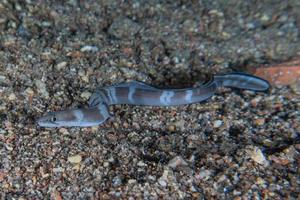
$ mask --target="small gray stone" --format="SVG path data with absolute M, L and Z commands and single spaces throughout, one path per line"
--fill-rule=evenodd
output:
M 167 182 L 163 179 L 159 179 L 158 183 L 163 187 L 166 187 L 167 186 Z
M 222 124 L 223 122 L 221 120 L 218 120 L 214 121 L 214 126 L 213 124 L 214 128 L 219 128 Z
M 0 85 L 7 83 L 6 82 L 6 77 L 2 75 L 0 75 Z
M 55 67 L 57 70 L 61 70 L 67 66 L 67 62 L 63 61 L 63 62 L 58 63 Z
M 118 38 L 129 38 L 134 36 L 140 29 L 141 28 L 140 25 L 127 18 L 121 17 L 115 19 L 109 28 L 108 33 Z
M 100 49 L 96 46 L 86 45 L 87 46 L 83 46 L 80 50 L 82 52 L 98 52 L 99 50 Z
M 116 186 L 120 186 L 122 183 L 122 181 L 120 177 L 119 176 L 115 176 L 117 177 L 114 177 L 112 181 L 113 181 L 113 184 L 116 188 Z
M 35 80 L 35 84 L 37 88 L 39 93 L 43 95 L 44 97 L 48 98 L 49 96 L 49 94 L 46 88 L 46 86 L 45 82 L 43 82 L 40 80 Z
M 200 171 L 200 172 L 197 177 L 198 179 L 203 180 L 208 180 L 211 176 L 212 172 L 209 170 L 204 170 Z
M 186 166 L 188 165 L 186 161 L 180 156 L 177 156 L 175 157 L 169 161 L 168 166 L 174 169 L 178 167 L 179 166 Z

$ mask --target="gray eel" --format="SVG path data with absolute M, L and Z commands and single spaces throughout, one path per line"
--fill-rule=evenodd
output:
M 135 81 L 118 84 L 101 88 L 95 91 L 89 99 L 89 108 L 73 109 L 55 112 L 50 112 L 36 121 L 42 127 L 71 127 L 75 126 L 80 127 L 95 126 L 104 123 L 107 119 L 111 117 L 108 110 L 108 105 L 121 104 L 152 106 L 173 106 L 196 103 L 203 101 L 211 97 L 216 91 L 218 87 L 229 87 L 257 91 L 267 91 L 270 86 L 267 81 L 255 76 L 243 73 L 230 73 L 222 75 L 216 75 L 207 83 L 194 88 L 174 89 L 163 89 L 157 88 L 142 82 Z

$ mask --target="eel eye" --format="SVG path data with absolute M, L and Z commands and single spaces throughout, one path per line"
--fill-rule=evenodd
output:
M 55 116 L 51 118 L 52 123 L 53 122 L 57 122 L 55 121 L 57 120 Z

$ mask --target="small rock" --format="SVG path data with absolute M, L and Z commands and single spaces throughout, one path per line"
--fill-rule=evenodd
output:
M 262 23 L 268 23 L 271 19 L 271 17 L 269 15 L 265 14 L 263 14 L 260 19 Z
M 9 145 L 7 143 L 5 146 L 8 151 L 12 151 L 13 149 L 14 148 Z
M 118 140 L 118 139 L 117 135 L 112 133 L 108 133 L 106 136 L 107 139 L 111 142 L 117 142 Z
M 104 167 L 108 167 L 109 166 L 109 162 L 104 162 L 103 165 Z
M 60 167 L 56 167 L 58 168 L 53 168 L 53 172 L 56 173 L 61 173 L 65 171 L 64 168 Z
M 256 179 L 256 183 L 259 185 L 264 185 L 266 182 L 263 178 L 259 177 Z
M 108 157 L 108 161 L 111 163 L 114 163 L 115 161 L 114 157 L 110 157 L 109 159 Z
M 289 148 L 284 149 L 285 157 L 291 161 L 292 162 L 294 162 L 295 156 L 296 158 L 299 154 L 295 147 L 294 146 L 290 146 Z
M 41 93 L 44 97 L 48 98 L 49 96 L 49 94 L 46 88 L 46 84 L 40 80 L 35 80 L 35 84 L 37 88 L 39 93 Z
M 136 183 L 136 180 L 134 179 L 129 179 L 128 182 L 128 184 L 132 184 Z
M 16 100 L 16 95 L 13 93 L 11 93 L 8 98 L 9 101 L 13 101 Z
M 202 170 L 197 176 L 196 174 L 196 178 L 202 180 L 208 180 L 211 176 L 212 172 L 209 170 Z
M 89 77 L 90 76 L 86 75 L 86 72 L 82 70 L 81 69 L 78 73 L 78 74 L 83 81 L 88 82 L 89 81 Z
M 78 59 L 84 57 L 84 53 L 79 51 L 75 51 L 67 53 L 67 56 Z
M 296 83 L 298 82 L 295 83 L 290 85 L 290 87 L 293 93 L 298 94 L 299 96 L 300 92 L 300 83 Z
M 137 164 L 137 166 L 142 167 L 147 166 L 147 164 L 143 163 L 145 162 L 139 161 Z
M 69 162 L 77 164 L 81 162 L 82 160 L 82 156 L 80 155 L 75 155 L 73 156 L 69 156 L 68 159 Z
M 215 121 L 214 122 L 213 126 L 214 128 L 218 128 L 224 123 L 220 120 L 217 120 Z
M 197 32 L 198 30 L 198 23 L 196 21 L 189 19 L 188 19 L 184 21 L 183 24 L 183 30 L 185 30 L 187 32 Z
M 52 57 L 52 55 L 50 51 L 46 51 L 41 53 L 41 57 L 44 61 L 45 60 L 51 61 L 52 59 L 51 55 Z
M 81 165 L 80 164 L 76 164 L 71 168 L 76 171 L 80 171 Z
M 81 94 L 81 98 L 86 99 L 84 100 L 88 100 L 90 98 L 91 94 L 90 92 L 86 91 Z
M 68 130 L 69 129 L 64 128 L 60 128 L 59 131 L 59 133 L 62 133 L 64 135 L 69 135 L 70 134 Z
M 58 63 L 55 67 L 57 70 L 61 70 L 67 66 L 67 62 L 63 61 L 63 62 Z
M 159 179 L 158 182 L 162 187 L 166 187 L 167 186 L 167 182 L 163 179 Z
M 119 176 L 115 176 L 117 177 L 114 177 L 112 181 L 114 186 L 116 187 L 121 185 L 122 183 L 122 181 L 120 177 Z
M 237 190 L 234 190 L 233 193 L 234 196 L 239 196 L 243 193 Z M 242 198 L 239 197 L 235 198 L 235 200 L 242 200 L 240 199 Z
M 139 123 L 135 122 L 132 122 L 132 126 L 136 129 L 134 130 L 139 130 L 140 128 L 140 127 Z
M 54 200 L 63 200 L 62 196 L 61 195 L 55 188 L 53 192 L 52 191 L 52 196 Z
M 271 147 L 273 143 L 270 139 L 265 139 L 264 141 L 263 139 L 263 144 L 268 147 Z
M 264 124 L 265 123 L 265 119 L 264 118 L 260 118 L 255 120 L 255 124 L 260 126 Z
M 6 84 L 6 77 L 2 75 L 0 75 L 0 85 L 5 84 Z
M 17 41 L 16 37 L 10 35 L 8 36 L 2 40 L 2 44 L 5 46 L 10 46 L 15 45 L 16 41 Z
M 108 33 L 118 38 L 127 38 L 132 37 L 139 31 L 141 27 L 138 24 L 127 18 L 121 17 L 115 19 L 109 28 Z
M 6 172 L 0 171 L 0 181 L 2 182 L 8 174 Z
M 0 111 L 5 111 L 7 109 L 6 106 L 2 105 L 0 105 Z
M 170 125 L 168 128 L 168 129 L 170 132 L 174 132 L 175 130 L 175 126 L 174 125 Z
M 288 165 L 290 162 L 288 159 L 275 156 L 270 156 L 269 159 L 276 163 L 280 165 Z
M 87 46 L 83 46 L 80 50 L 82 52 L 98 52 L 99 51 L 98 47 L 94 46 L 86 45 Z
M 174 169 L 178 167 L 179 166 L 187 166 L 188 164 L 181 156 L 177 156 L 175 157 L 169 161 L 168 166 Z
M 175 123 L 175 127 L 177 127 L 174 129 L 179 130 L 185 130 L 186 126 L 185 123 L 186 125 L 186 121 L 184 120 L 179 120 Z
M 25 93 L 28 97 L 33 95 L 34 93 L 34 92 L 31 88 L 27 88 L 25 91 Z
M 153 181 L 157 180 L 156 179 L 156 177 L 151 175 L 149 175 L 148 178 L 148 180 Z
M 260 96 L 257 97 L 251 100 L 251 105 L 254 107 L 256 107 L 258 104 L 262 99 L 262 97 Z
M 226 175 L 225 176 L 224 174 L 220 176 L 217 181 L 217 182 L 221 183 L 219 182 L 223 182 L 228 179 Z
M 251 150 L 248 150 L 247 152 L 250 157 L 256 162 L 262 165 L 267 166 L 269 165 L 269 161 L 267 160 L 266 159 L 264 155 L 261 150 L 257 147 L 255 147 Z

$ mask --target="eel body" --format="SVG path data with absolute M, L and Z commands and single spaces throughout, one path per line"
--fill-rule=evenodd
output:
M 107 106 L 117 104 L 143 105 L 146 106 L 173 106 L 196 103 L 203 101 L 214 95 L 218 87 L 228 87 L 258 91 L 264 91 L 268 90 L 270 86 L 267 81 L 255 76 L 243 73 L 228 73 L 230 74 L 216 75 L 207 83 L 194 88 L 174 89 L 165 89 L 157 88 L 142 82 L 133 81 L 105 87 L 96 90 L 89 100 L 89 107 L 81 109 L 74 109 L 56 112 L 51 112 L 42 117 L 37 120 L 38 124 L 43 127 L 61 127 L 63 126 L 68 127 L 77 126 L 82 127 L 99 125 L 106 121 L 110 116 Z

